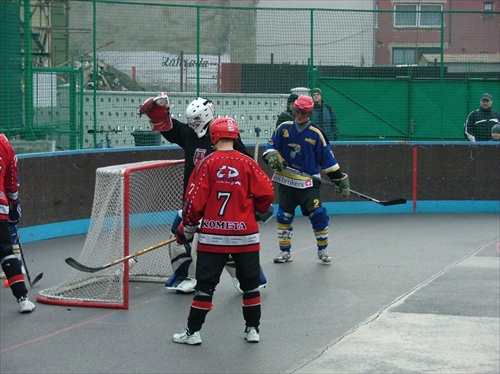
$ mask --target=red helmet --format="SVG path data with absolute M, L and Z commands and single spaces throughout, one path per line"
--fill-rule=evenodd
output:
M 304 95 L 300 95 L 297 99 L 294 104 L 295 109 L 301 109 L 307 112 L 312 112 L 314 105 L 312 98 L 309 96 Z
M 219 139 L 224 138 L 237 139 L 238 135 L 238 124 L 233 118 L 227 117 L 216 118 L 211 124 L 210 127 L 210 137 L 212 144 L 216 144 Z

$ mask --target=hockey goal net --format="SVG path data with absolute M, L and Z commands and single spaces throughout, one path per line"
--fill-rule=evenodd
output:
M 94 198 L 88 233 L 78 262 L 91 267 L 99 267 L 166 240 L 171 236 L 171 226 L 177 212 L 182 207 L 183 189 L 184 160 L 173 161 L 151 161 L 97 168 Z M 94 273 L 88 273 L 73 269 L 63 283 L 39 292 L 37 300 L 43 303 L 63 305 L 129 309 L 129 280 L 164 282 L 172 273 L 168 248 L 162 247 L 140 256 L 133 260 L 126 261 Z

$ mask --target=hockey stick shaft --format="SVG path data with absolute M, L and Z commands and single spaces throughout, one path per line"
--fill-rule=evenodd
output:
M 126 261 L 130 259 L 147 253 L 176 241 L 176 236 L 165 241 L 158 243 L 147 248 L 143 249 L 124 257 L 99 267 L 90 267 L 80 263 L 71 257 L 65 259 L 66 263 L 73 268 L 83 272 L 94 273 L 105 269 Z
M 15 232 L 16 234 L 20 252 L 23 264 L 26 272 L 26 276 L 30 285 L 30 287 L 33 287 L 43 276 L 43 272 L 36 276 L 34 280 L 32 282 L 29 272 L 26 260 L 25 259 L 24 254 L 21 243 L 20 236 L 18 230 L 17 225 L 14 225 Z
M 405 204 L 408 202 L 404 199 L 398 199 L 386 201 L 382 201 L 361 193 L 354 190 L 350 189 L 350 193 L 367 200 L 374 202 L 383 206 L 389 206 L 396 205 Z M 286 167 L 285 170 L 291 174 L 293 174 L 313 179 L 325 184 L 337 187 L 337 186 L 334 182 L 318 177 L 307 174 L 289 167 Z
M 259 133 L 257 133 L 255 146 L 254 151 L 254 160 L 257 161 L 258 161 L 259 148 L 260 138 L 260 130 Z

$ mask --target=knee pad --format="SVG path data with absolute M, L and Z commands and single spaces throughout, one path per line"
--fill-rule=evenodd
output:
M 277 220 L 278 224 L 292 224 L 294 219 L 294 214 L 283 211 L 281 207 L 279 207 L 277 215 Z
M 328 227 L 329 219 L 326 209 L 322 206 L 313 211 L 309 216 L 309 219 L 312 225 L 313 230 L 316 231 L 320 231 L 325 229 Z
M 197 282 L 195 290 L 195 296 L 208 296 L 212 297 L 215 291 L 215 289 L 216 285 L 205 283 L 207 282 Z

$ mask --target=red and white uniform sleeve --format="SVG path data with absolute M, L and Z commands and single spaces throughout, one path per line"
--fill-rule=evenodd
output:
M 183 218 L 184 225 L 196 225 L 203 217 L 198 245 L 198 251 L 226 253 L 255 251 L 260 249 L 260 241 L 258 224 L 255 219 L 255 211 L 266 212 L 274 199 L 273 183 L 252 158 L 244 155 L 237 151 L 230 151 L 224 152 L 216 151 L 204 159 L 192 173 L 186 191 Z
M 0 220 L 8 220 L 9 208 L 9 202 L 15 203 L 19 197 L 18 191 L 17 172 L 18 167 L 17 162 L 17 157 L 7 138 L 4 134 L 0 134 L 0 187 L 1 185 L 0 194 Z

